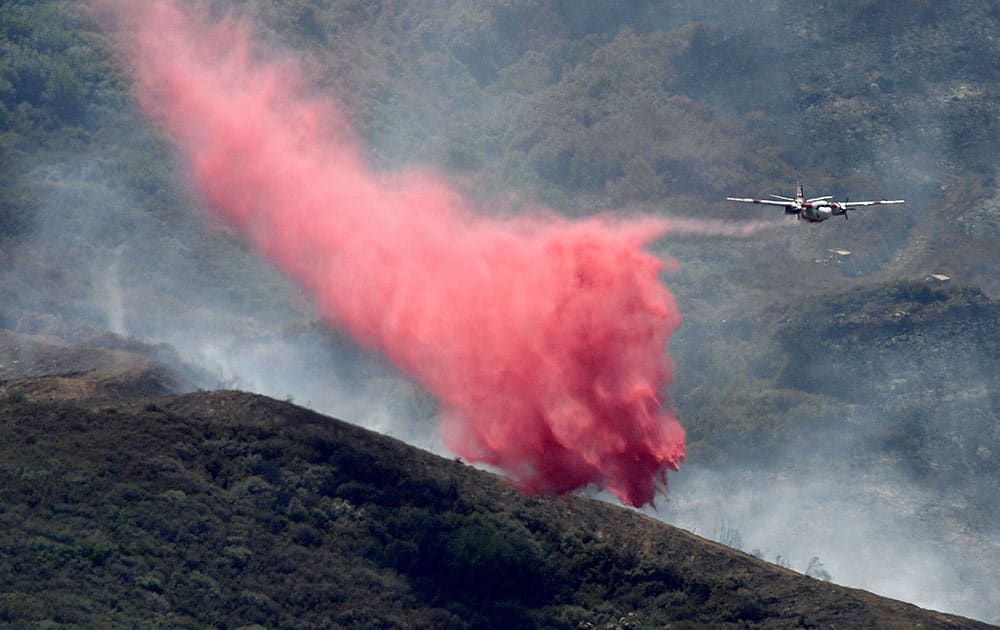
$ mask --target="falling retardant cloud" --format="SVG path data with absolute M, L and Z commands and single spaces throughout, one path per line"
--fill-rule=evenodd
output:
M 383 354 L 439 398 L 444 443 L 463 458 L 500 467 L 526 492 L 563 493 L 595 483 L 632 505 L 651 504 L 659 486 L 684 458 L 684 432 L 662 395 L 673 378 L 666 345 L 680 319 L 673 296 L 658 280 L 665 263 L 642 249 L 666 232 L 745 233 L 750 227 L 648 217 L 621 219 L 608 216 L 574 221 L 543 210 L 519 215 L 481 212 L 435 174 L 425 171 L 375 172 L 366 164 L 360 143 L 334 101 L 308 95 L 298 64 L 263 60 L 256 56 L 247 25 L 233 20 L 213 22 L 175 2 L 98 2 L 118 23 L 122 49 L 144 112 L 164 129 L 186 159 L 193 183 L 208 208 L 243 234 L 261 254 L 306 290 L 330 325 L 348 330 L 363 345 Z

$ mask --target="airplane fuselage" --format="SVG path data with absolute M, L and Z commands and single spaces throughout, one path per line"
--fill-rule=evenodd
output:
M 806 202 L 797 207 L 795 206 L 786 206 L 786 214 L 796 214 L 800 220 L 815 223 L 826 221 L 836 214 L 835 209 L 829 203 L 825 202 L 810 203 Z
M 813 223 L 825 221 L 835 216 L 844 212 L 835 202 L 821 201 L 813 202 L 794 200 L 784 205 L 785 214 L 792 215 L 797 215 L 798 219 Z M 765 201 L 756 199 L 746 200 L 752 203 L 767 203 L 774 204 L 769 200 Z

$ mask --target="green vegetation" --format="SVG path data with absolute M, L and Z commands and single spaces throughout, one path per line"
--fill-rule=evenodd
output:
M 0 615 L 6 622 L 128 626 L 145 620 L 170 625 L 313 627 L 343 624 L 430 627 L 442 624 L 475 627 L 550 625 L 575 628 L 577 621 L 608 622 L 633 610 L 639 601 L 632 591 L 674 591 L 673 607 L 657 618 L 712 618 L 687 601 L 685 580 L 670 569 L 642 568 L 628 555 L 541 519 L 531 500 L 509 498 L 516 511 L 493 512 L 469 486 L 469 472 L 456 464 L 427 468 L 426 454 L 409 453 L 399 444 L 367 444 L 418 460 L 427 473 L 415 477 L 413 463 L 356 450 L 372 438 L 284 405 L 227 394 L 147 404 L 145 418 L 131 410 L 92 411 L 64 406 L 35 406 L 13 399 L 0 402 L 5 445 L 16 441 L 24 445 L 4 466 L 3 528 L 24 533 L 3 543 L 5 557 L 14 559 L 3 574 L 6 596 L 0 605 Z M 203 418 L 199 414 L 226 403 L 241 406 L 241 421 Z M 139 443 L 173 445 L 163 453 L 133 449 Z M 45 435 L 70 420 L 72 432 Z M 581 602 L 574 592 L 585 587 L 589 594 Z
M 4 2 L 0 7 L 0 167 L 5 175 L 0 180 L 0 234 L 4 239 L 24 233 L 31 228 L 33 201 L 22 180 L 45 161 L 37 159 L 40 147 L 46 155 L 75 152 L 91 143 L 95 119 L 103 115 L 118 115 L 125 91 L 120 83 L 113 88 L 117 74 L 106 50 L 91 32 L 84 30 L 78 11 L 69 11 L 74 3 L 58 3 Z
M 555 499 L 526 497 L 498 478 L 288 404 L 248 394 L 215 392 L 154 399 L 38 402 L 22 395 L 0 397 L 0 554 L 0 621 L 13 626 L 130 627 L 152 624 L 179 627 L 483 627 L 734 627 L 793 627 L 803 620 L 846 619 L 852 624 L 889 614 L 900 623 L 946 624 L 947 620 L 799 575 L 709 543 L 635 513 L 581 498 Z M 819 604 L 834 596 L 845 604 Z

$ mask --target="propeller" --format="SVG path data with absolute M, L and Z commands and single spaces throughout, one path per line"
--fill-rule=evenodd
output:
M 846 205 L 849 201 L 849 197 L 845 197 L 844 206 L 844 211 L 845 221 L 849 220 L 848 217 L 849 207 Z

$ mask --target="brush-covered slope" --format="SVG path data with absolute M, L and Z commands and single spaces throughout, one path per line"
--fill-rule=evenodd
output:
M 558 499 L 524 496 L 498 477 L 287 403 L 231 390 L 151 397 L 120 396 L 130 388 L 67 388 L 66 381 L 87 382 L 106 368 L 83 369 L 71 376 L 61 370 L 61 362 L 85 363 L 80 347 L 62 353 L 50 353 L 53 375 L 33 374 L 28 388 L 15 369 L 7 372 L 0 397 L 0 621 L 14 626 L 125 627 L 147 624 L 177 627 L 519 627 L 699 627 L 986 628 L 985 624 L 933 612 L 796 574 L 630 511 L 579 497 Z M 141 380 L 146 359 L 133 355 L 138 370 L 120 369 L 117 377 L 127 384 Z M 31 337 L 4 335 L 4 345 L 27 346 Z M 106 358 L 96 350 L 90 359 L 102 365 Z

